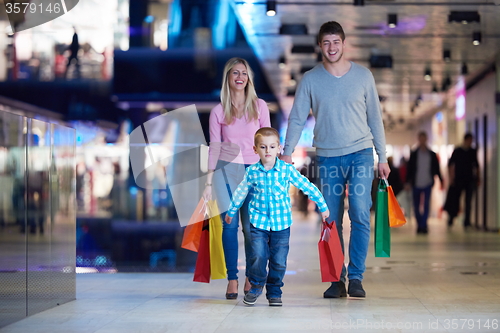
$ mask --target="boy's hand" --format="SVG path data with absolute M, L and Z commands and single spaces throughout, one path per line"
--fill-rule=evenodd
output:
M 327 209 L 325 212 L 321 213 L 322 218 L 323 222 L 327 222 L 326 221 L 330 214 L 329 210 Z
M 226 214 L 225 218 L 225 222 L 228 224 L 231 224 L 232 220 L 232 216 L 231 218 L 230 216 Z

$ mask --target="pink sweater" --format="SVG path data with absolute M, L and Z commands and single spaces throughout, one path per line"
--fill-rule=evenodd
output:
M 257 108 L 258 106 L 259 120 L 247 122 L 246 117 L 237 119 L 230 125 L 225 124 L 223 109 L 221 104 L 219 104 L 211 110 L 209 121 L 210 139 L 209 161 L 208 166 L 209 170 L 214 170 L 219 159 L 225 161 L 246 164 L 251 164 L 255 163 L 259 160 L 259 156 L 253 152 L 254 139 L 254 135 L 257 130 L 262 127 L 270 127 L 270 114 L 266 103 L 262 99 L 258 99 Z

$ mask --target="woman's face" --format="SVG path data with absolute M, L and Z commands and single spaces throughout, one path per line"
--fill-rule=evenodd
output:
M 235 65 L 234 65 L 232 69 L 230 71 L 228 76 L 229 84 L 230 89 L 236 91 L 240 90 L 244 91 L 245 88 L 248 82 L 248 73 L 245 65 L 239 63 Z

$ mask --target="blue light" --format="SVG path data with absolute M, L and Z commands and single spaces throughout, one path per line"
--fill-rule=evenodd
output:
M 144 21 L 147 23 L 152 23 L 154 20 L 155 19 L 154 16 L 150 15 L 149 15 L 145 17 Z
M 442 112 L 438 112 L 437 114 L 436 112 L 436 119 L 439 123 L 443 121 L 443 114 Z
M 138 188 L 135 187 L 131 187 L 129 190 L 130 194 L 132 195 L 136 195 L 138 191 Z

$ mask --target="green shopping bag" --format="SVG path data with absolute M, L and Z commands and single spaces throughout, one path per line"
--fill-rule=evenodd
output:
M 390 257 L 390 228 L 389 224 L 388 203 L 388 197 L 387 186 L 384 180 L 380 179 L 377 191 L 376 199 L 375 214 L 375 240 L 374 244 L 375 248 L 375 257 Z

